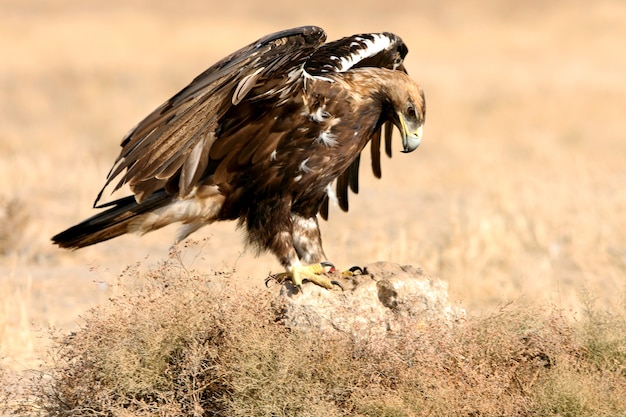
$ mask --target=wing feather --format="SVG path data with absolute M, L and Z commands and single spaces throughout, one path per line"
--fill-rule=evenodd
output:
M 187 195 L 191 190 L 192 185 L 198 180 L 198 174 L 205 170 L 205 169 L 208 164 L 208 157 L 207 153 L 209 146 L 207 146 L 207 138 L 204 137 L 195 144 L 189 155 L 184 161 L 181 171 L 181 175 L 179 183 L 180 187 L 179 191 L 181 195 Z M 168 177 L 172 176 L 176 173 L 170 171 Z
M 375 130 L 374 134 L 373 134 L 370 142 L 371 160 L 373 173 L 376 178 L 380 179 L 381 177 L 380 149 L 381 143 L 381 128 Z
M 388 32 L 376 34 L 364 34 L 347 37 L 321 46 L 311 57 L 305 65 L 305 71 L 311 76 L 320 76 L 332 72 L 343 72 L 352 68 L 369 67 L 379 67 L 406 72 L 402 62 L 409 50 L 400 37 Z M 385 153 L 391 158 L 391 141 L 394 124 L 386 120 L 381 127 L 373 131 L 370 137 L 370 146 L 372 170 L 375 177 L 380 179 L 382 175 L 380 157 L 381 140 L 384 133 Z M 358 193 L 358 182 L 360 158 L 360 153 L 352 165 L 337 178 L 336 185 L 336 192 L 340 207 L 346 212 L 348 209 L 348 186 L 354 193 Z M 328 203 L 323 207 L 328 218 Z
M 381 128 L 375 130 L 370 139 L 370 146 L 372 169 L 373 173 L 376 178 L 381 178 L 382 174 L 380 156 L 381 138 L 382 132 L 384 129 L 385 145 L 385 153 L 391 158 L 391 140 L 394 126 L 390 121 L 386 121 Z M 337 194 L 339 200 L 340 206 L 344 211 L 348 211 L 348 187 L 356 194 L 358 194 L 359 188 L 358 183 L 360 160 L 360 153 L 347 170 L 342 173 L 338 178 L 336 186 Z
M 409 50 L 401 39 L 393 33 L 385 32 L 383 33 L 354 35 L 324 44 L 308 59 L 304 69 L 310 76 L 322 76 L 326 73 L 344 72 L 353 68 L 366 67 L 376 67 L 405 70 L 401 63 Z
M 261 75 L 260 73 L 266 68 L 260 67 L 254 72 L 246 76 L 238 83 L 234 93 L 232 97 L 232 104 L 235 105 L 239 104 L 244 98 L 250 90 L 254 87 L 256 83 L 259 79 Z
M 349 208 L 348 195 L 348 188 L 349 178 L 348 180 L 349 175 L 347 173 L 350 171 L 346 171 L 340 175 L 337 179 L 336 190 L 336 194 L 339 206 L 342 210 L 347 212 Z
M 104 190 L 119 176 L 113 192 L 128 182 L 137 200 L 141 201 L 157 189 L 178 180 L 166 188 L 177 190 L 179 197 L 184 197 L 202 177 L 202 171 L 211 164 L 208 157 L 224 156 L 233 148 L 240 148 L 241 144 L 226 141 L 221 152 L 213 152 L 213 148 L 221 142 L 218 133 L 220 119 L 234 106 L 240 105 L 244 100 L 254 100 L 249 95 L 253 92 L 267 98 L 282 98 L 286 90 L 296 88 L 298 77 L 285 76 L 300 69 L 305 60 L 326 40 L 326 34 L 322 29 L 314 26 L 306 26 L 278 32 L 264 37 L 235 52 L 212 66 L 194 79 L 191 83 L 146 117 L 125 136 L 121 144 L 122 149 L 94 203 L 96 208 Z M 276 87 L 275 79 L 280 79 L 280 89 L 272 88 L 263 89 L 264 82 L 271 87 Z M 209 140 L 210 135 L 217 139 Z
M 323 200 L 320 207 L 319 212 L 320 216 L 325 220 L 328 220 L 329 208 L 329 199 L 328 195 L 326 195 Z
M 359 192 L 358 176 L 360 161 L 360 154 L 358 154 L 356 158 L 350 166 L 348 170 L 349 175 L 348 176 L 348 181 L 350 189 L 356 194 Z
M 392 144 L 393 124 L 387 121 L 384 125 L 385 147 L 385 151 L 388 157 L 392 157 Z

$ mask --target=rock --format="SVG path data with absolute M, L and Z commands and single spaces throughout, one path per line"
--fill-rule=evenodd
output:
M 336 278 L 344 287 L 343 292 L 339 289 L 328 290 L 311 284 L 303 286 L 303 291 L 299 292 L 291 283 L 287 283 L 282 287 L 276 303 L 279 319 L 288 328 L 303 330 L 316 330 L 326 333 L 341 332 L 348 333 L 358 338 L 363 337 L 380 336 L 413 329 L 417 330 L 428 321 L 433 320 L 452 324 L 465 316 L 464 310 L 449 305 L 446 282 L 423 273 L 421 269 L 409 265 L 405 266 L 383 262 L 379 262 L 365 266 L 364 274 L 348 278 Z

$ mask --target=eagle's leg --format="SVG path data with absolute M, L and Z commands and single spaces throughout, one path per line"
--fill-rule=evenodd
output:
M 331 289 L 336 285 L 342 288 L 339 283 L 329 278 L 325 273 L 329 270 L 334 270 L 334 265 L 326 261 L 326 257 L 322 247 L 321 235 L 316 217 L 304 217 L 291 212 L 291 234 L 283 233 L 275 237 L 279 240 L 283 240 L 280 245 L 272 245 L 272 250 L 277 256 L 287 271 L 272 277 L 281 283 L 288 278 L 299 290 L 305 280 L 327 289 Z
M 326 256 L 323 250 L 320 230 L 317 217 L 303 217 L 292 213 L 292 234 L 293 246 L 297 253 L 298 258 L 303 262 L 307 264 L 318 264 L 326 260 Z
M 284 233 L 276 235 L 275 240 L 271 246 L 273 251 L 280 259 L 287 272 L 274 275 L 266 280 L 266 285 L 270 278 L 282 283 L 286 280 L 290 280 L 299 290 L 304 281 L 308 281 L 325 288 L 330 289 L 334 286 L 343 287 L 339 282 L 330 279 L 325 273 L 330 272 L 336 272 L 333 264 L 328 262 L 322 246 L 322 241 L 317 216 L 305 217 L 291 213 L 291 246 L 288 241 L 288 235 Z M 341 273 L 341 276 L 346 277 L 364 273 L 361 267 L 353 267 Z
M 297 251 L 298 260 L 286 267 L 292 274 L 292 280 L 298 287 L 303 279 L 307 280 L 325 288 L 330 289 L 335 285 L 342 287 L 339 283 L 328 278 L 325 274 L 327 267 L 334 271 L 334 265 L 326 261 L 326 256 L 323 250 L 321 236 L 317 216 L 307 217 L 292 213 L 291 217 L 292 221 L 292 237 L 294 249 Z
M 327 268 L 333 267 L 329 262 L 324 262 L 326 258 L 322 248 L 321 237 L 316 217 L 305 217 L 297 215 L 289 211 L 289 207 L 278 202 L 273 205 L 253 206 L 254 210 L 250 210 L 247 221 L 248 236 L 251 242 L 262 248 L 270 251 L 276 256 L 287 272 L 275 275 L 270 278 L 282 282 L 289 279 L 296 287 L 301 288 L 303 281 L 308 281 L 325 288 L 330 289 L 335 285 L 341 286 L 325 275 Z M 285 218 L 289 218 L 289 222 L 284 222 Z

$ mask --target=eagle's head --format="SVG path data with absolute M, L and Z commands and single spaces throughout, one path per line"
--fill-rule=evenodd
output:
M 397 82 L 393 83 L 388 92 L 388 97 L 392 108 L 390 116 L 393 122 L 400 131 L 402 139 L 403 148 L 402 152 L 408 153 L 416 149 L 421 143 L 426 107 L 424 94 L 420 86 L 405 74 L 396 71 Z

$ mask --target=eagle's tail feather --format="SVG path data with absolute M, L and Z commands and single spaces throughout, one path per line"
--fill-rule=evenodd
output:
M 97 214 L 70 228 L 52 237 L 54 243 L 63 248 L 76 249 L 88 246 L 114 238 L 127 233 L 135 231 L 133 225 L 141 216 L 166 205 L 172 200 L 172 196 L 163 190 L 155 193 L 139 204 L 132 195 L 109 203 L 112 207 L 105 211 Z

